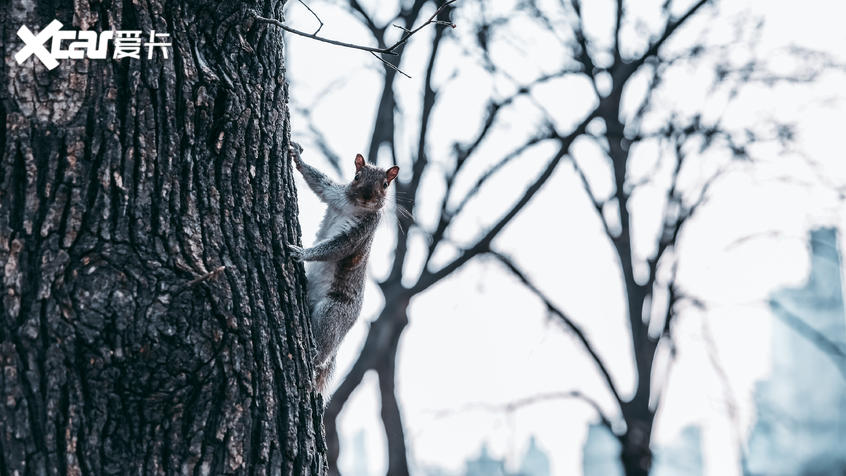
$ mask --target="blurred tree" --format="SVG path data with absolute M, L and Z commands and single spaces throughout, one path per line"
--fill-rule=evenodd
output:
M 369 370 L 378 374 L 382 421 L 388 442 L 388 475 L 408 474 L 404 432 L 394 384 L 399 340 L 407 324 L 410 299 L 449 276 L 478 255 L 493 256 L 541 299 L 552 314 L 573 334 L 595 364 L 617 408 L 607 411 L 590 396 L 575 391 L 567 396 L 587 400 L 622 443 L 621 462 L 628 475 L 647 475 L 651 465 L 650 440 L 674 352 L 671 331 L 681 303 L 688 298 L 676 283 L 676 248 L 684 226 L 708 198 L 715 182 L 739 162 L 751 161 L 751 147 L 764 141 L 790 146 L 794 134 L 790 125 L 771 121 L 736 127 L 725 123 L 723 114 L 745 85 L 812 81 L 829 64 L 826 57 L 796 48 L 788 53 L 797 62 L 791 70 L 774 73 L 771 64 L 752 55 L 760 26 L 741 15 L 726 22 L 709 0 L 660 3 L 646 15 L 629 15 L 623 0 L 610 0 L 611 28 L 589 32 L 579 0 L 548 2 L 522 0 L 504 14 L 493 2 L 465 0 L 456 4 L 461 15 L 455 35 L 443 25 L 436 25 L 427 48 L 427 66 L 419 84 L 419 116 L 406 115 L 397 103 L 397 70 L 405 53 L 383 58 L 394 66 L 383 65 L 381 89 L 367 158 L 400 165 L 403 171 L 397 184 L 396 206 L 405 205 L 410 214 L 397 214 L 394 256 L 387 276 L 378 283 L 386 304 L 371 325 L 362 351 L 328 403 L 325 419 L 331 473 L 337 474 L 338 442 L 336 419 Z M 578 177 L 615 256 L 623 285 L 636 381 L 632 394 L 621 391 L 610 369 L 579 325 L 536 286 L 515 260 L 491 246 L 498 235 L 520 213 L 563 163 L 569 163 Z M 493 94 L 471 140 L 429 136 L 433 115 L 442 106 L 452 78 L 436 80 L 437 69 L 477 68 L 487 71 L 491 82 L 510 92 Z M 523 156 L 536 151 L 553 150 L 542 169 L 509 206 L 473 240 L 460 240 L 452 232 L 474 218 L 462 213 L 466 205 L 480 196 L 496 175 Z M 383 22 L 358 0 L 340 1 L 364 24 L 380 47 L 386 45 L 394 24 L 410 29 L 424 10 L 433 11 L 444 3 L 438 0 L 401 1 L 397 14 Z M 661 225 L 649 254 L 640 256 L 632 246 L 633 197 L 643 189 L 663 187 Z M 700 69 L 715 100 L 708 111 L 685 108 L 658 99 L 668 82 L 678 81 L 674 71 Z M 508 111 L 518 109 L 523 123 L 539 118 L 533 132 L 507 150 L 485 150 Z M 586 109 L 572 108 L 577 120 L 564 119 L 535 92 L 543 87 L 549 96 L 564 98 L 563 105 L 587 95 L 592 96 Z M 425 191 L 427 201 L 439 204 L 432 226 L 420 222 L 420 183 L 433 177 L 443 184 L 439 195 L 430 188 Z M 504 51 L 507 45 L 528 57 L 533 50 L 543 57 L 541 72 L 529 78 Z M 734 28 L 736 35 L 718 42 L 704 33 L 717 17 Z M 310 129 L 327 158 L 338 167 L 338 158 L 324 137 L 331 134 L 312 123 Z M 422 234 L 426 242 L 422 267 L 409 259 L 409 250 Z M 442 142 L 453 142 L 449 158 L 430 160 L 430 149 Z M 633 151 L 642 147 L 640 162 L 652 163 L 646 172 L 635 172 Z M 595 154 L 575 154 L 576 143 L 592 143 Z M 410 130 L 415 144 L 408 153 L 402 146 Z M 467 164 L 490 161 L 494 165 L 482 170 Z M 610 183 L 608 194 L 600 194 L 598 183 Z M 668 358 L 656 362 L 656 356 L 663 347 Z M 587 84 L 587 89 L 573 88 L 574 80 Z M 441 12 L 446 21 L 452 7 Z M 735 49 L 750 53 L 732 56 Z M 684 28 L 695 21 L 699 28 Z M 472 185 L 457 186 L 459 180 Z
M 287 151 L 289 126 L 281 30 L 254 25 L 254 11 L 281 18 L 284 1 L 236 2 L 150 2 L 5 2 L 0 9 L 4 58 L 0 83 L 0 281 L 2 285 L 0 340 L 0 474 L 325 474 L 326 468 L 319 404 L 311 385 L 310 345 L 302 268 L 288 259 L 282 244 L 300 239 L 296 197 Z M 22 24 L 36 31 L 56 18 L 69 30 L 167 32 L 172 46 L 148 59 L 143 47 L 139 59 L 63 60 L 50 72 L 33 57 L 19 65 L 9 58 L 22 46 L 15 33 Z
M 412 128 L 418 131 L 415 149 L 405 158 L 398 149 L 398 131 L 404 121 L 413 120 L 400 112 L 395 95 L 395 82 L 404 51 L 394 56 L 384 56 L 384 77 L 367 159 L 376 161 L 381 148 L 386 145 L 392 163 L 412 171 L 398 180 L 396 186 L 396 208 L 405 211 L 397 215 L 395 252 L 389 275 L 378 283 L 387 304 L 372 323 L 363 348 L 351 371 L 345 376 L 328 403 L 325 416 L 330 474 L 336 474 L 339 445 L 336 423 L 338 415 L 367 372 L 373 370 L 378 374 L 381 399 L 381 415 L 388 443 L 388 474 L 395 475 L 409 474 L 403 426 L 395 389 L 395 366 L 399 340 L 408 322 L 408 308 L 411 298 L 447 277 L 476 256 L 489 252 L 491 242 L 527 204 L 549 178 L 575 137 L 582 133 L 590 118 L 586 118 L 559 146 L 550 163 L 516 203 L 504 212 L 494 225 L 447 264 L 431 269 L 429 264 L 439 246 L 448 241 L 448 231 L 460 214 L 465 204 L 477 195 L 493 174 L 527 149 L 545 140 L 556 137 L 551 129 L 542 131 L 502 157 L 497 166 L 478 176 L 473 187 L 457 200 L 453 190 L 456 178 L 463 168 L 475 155 L 500 114 L 519 97 L 527 94 L 531 88 L 523 88 L 508 97 L 490 102 L 480 130 L 474 139 L 466 143 L 455 143 L 453 168 L 445 175 L 446 191 L 441 198 L 440 213 L 435 230 L 425 230 L 411 219 L 417 210 L 417 194 L 425 173 L 431 173 L 427 152 L 431 139 L 427 134 L 439 92 L 434 81 L 434 71 L 447 31 L 452 7 L 441 10 L 431 38 L 421 96 L 421 116 Z M 395 17 L 379 25 L 358 1 L 350 0 L 349 7 L 364 23 L 380 46 L 387 45 L 386 34 L 395 23 L 408 30 L 416 23 L 424 8 L 428 6 L 435 10 L 446 4 L 441 1 L 416 0 L 402 7 Z M 420 231 L 427 237 L 428 247 L 422 272 L 409 274 L 405 266 L 413 230 Z M 319 128 L 312 125 L 311 129 L 328 159 L 338 167 L 339 157 L 330 150 Z M 562 76 L 563 72 L 538 79 L 536 84 Z
M 613 28 L 606 31 L 608 37 L 590 33 L 580 1 L 563 2 L 557 10 L 534 0 L 525 0 L 520 7 L 538 19 L 538 24 L 561 40 L 592 85 L 596 100 L 595 119 L 584 136 L 606 159 L 605 167 L 589 164 L 597 155 L 571 153 L 570 160 L 618 263 L 624 291 L 635 378 L 634 392 L 622 392 L 608 365 L 576 320 L 554 303 L 508 255 L 492 252 L 510 272 L 541 299 L 549 310 L 574 335 L 595 364 L 617 408 L 607 413 L 595 406 L 603 423 L 618 436 L 622 446 L 621 461 L 626 475 L 647 475 L 652 465 L 651 439 L 656 415 L 665 392 L 676 350 L 671 333 L 683 303 L 701 307 L 701 301 L 686 294 L 677 281 L 679 239 L 687 223 L 710 197 L 718 180 L 737 166 L 757 163 L 756 148 L 765 143 L 779 145 L 784 153 L 795 141 L 793 124 L 766 119 L 739 125 L 728 117 L 730 109 L 744 88 L 752 84 L 768 87 L 784 82 L 812 82 L 834 64 L 826 55 L 797 48 L 784 52 L 791 68 L 779 71 L 768 59 L 755 56 L 762 24 L 743 15 L 732 18 L 735 35 L 722 35 L 721 42 L 708 36 L 709 26 L 727 21 L 712 1 L 678 2 L 666 1 L 660 6 L 661 27 L 652 33 L 638 14 L 627 15 L 626 1 L 615 0 Z M 646 227 L 655 210 L 634 206 L 637 194 L 647 189 L 664 191 L 663 208 L 650 252 L 638 253 L 633 246 L 633 227 Z M 694 107 L 667 93 L 682 78 L 691 79 L 675 71 L 684 68 L 702 73 L 709 100 Z M 681 33 L 684 25 L 697 21 L 696 36 Z M 610 181 L 610 193 L 596 191 Z M 627 44 L 644 44 L 643 48 L 627 48 Z M 642 173 L 644 162 L 652 165 Z M 693 83 L 689 95 L 697 94 Z

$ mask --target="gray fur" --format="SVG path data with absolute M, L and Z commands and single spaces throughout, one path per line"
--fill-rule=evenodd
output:
M 309 186 L 320 199 L 327 204 L 327 209 L 319 228 L 314 247 L 304 249 L 290 243 L 288 247 L 295 259 L 306 261 L 306 273 L 308 280 L 308 297 L 311 313 L 312 327 L 317 349 L 315 360 L 316 376 L 315 380 L 318 391 L 323 392 L 334 365 L 336 350 L 358 317 L 362 305 L 367 261 L 374 234 L 378 226 L 385 197 L 385 189 L 390 180 L 384 170 L 367 164 L 357 170 L 356 179 L 346 186 L 335 183 L 318 170 L 302 161 L 299 154 L 301 149 L 295 144 L 291 150 L 295 163 Z

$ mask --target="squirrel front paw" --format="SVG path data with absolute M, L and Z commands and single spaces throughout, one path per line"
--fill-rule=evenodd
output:
M 293 141 L 289 143 L 289 151 L 292 158 L 294 162 L 296 169 L 302 171 L 302 161 L 300 155 L 303 150 L 303 148 L 297 143 Z
M 304 248 L 296 245 L 291 244 L 287 244 L 287 247 L 292 258 L 297 261 L 303 261 L 305 253 Z

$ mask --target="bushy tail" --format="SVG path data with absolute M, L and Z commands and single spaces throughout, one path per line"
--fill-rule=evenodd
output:
M 324 366 L 318 366 L 315 370 L 315 387 L 318 392 L 325 395 L 327 387 L 335 366 L 335 359 L 334 357 Z

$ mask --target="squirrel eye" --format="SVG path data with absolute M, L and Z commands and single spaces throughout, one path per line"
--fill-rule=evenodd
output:
M 383 188 L 387 188 L 388 187 L 388 183 L 387 182 L 383 182 Z
M 357 173 L 354 178 L 354 180 L 358 181 L 360 178 L 360 173 Z

